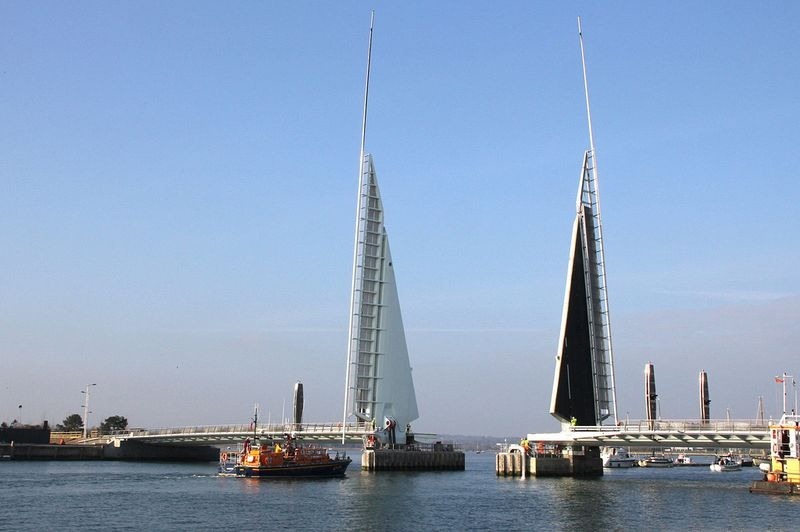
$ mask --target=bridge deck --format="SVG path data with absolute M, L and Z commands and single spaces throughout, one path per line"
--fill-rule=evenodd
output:
M 209 445 L 239 443 L 246 438 L 256 436 L 263 439 L 282 440 L 285 434 L 291 434 L 296 437 L 305 440 L 341 442 L 343 434 L 347 442 L 361 442 L 364 437 L 373 432 L 372 424 L 359 422 L 346 424 L 336 423 L 281 424 L 259 425 L 255 430 L 250 425 L 220 425 L 185 427 L 152 429 L 137 429 L 117 432 L 109 436 L 110 439 L 129 440 L 158 443 L 205 444 Z
M 571 426 L 558 433 L 532 433 L 527 436 L 529 441 L 554 443 L 564 445 L 610 446 L 623 447 L 654 447 L 739 448 L 768 449 L 770 443 L 768 422 L 757 422 L 748 420 L 699 422 L 695 420 L 688 421 L 678 420 L 662 420 L 650 423 L 645 420 L 614 426 Z

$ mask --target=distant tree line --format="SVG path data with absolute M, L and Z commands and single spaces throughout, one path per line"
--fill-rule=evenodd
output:
M 116 415 L 106 418 L 99 426 L 100 433 L 107 433 L 126 429 L 128 425 L 128 419 L 123 416 Z M 66 417 L 61 424 L 56 425 L 55 430 L 61 432 L 78 432 L 83 430 L 84 426 L 82 417 L 79 414 L 75 413 Z

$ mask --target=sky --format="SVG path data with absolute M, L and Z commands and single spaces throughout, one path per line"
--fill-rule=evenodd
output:
M 342 416 L 363 88 L 370 9 L 376 9 L 367 143 L 378 173 L 420 413 L 414 430 L 447 434 L 519 435 L 559 428 L 548 414 L 580 167 L 588 141 L 576 17 L 582 15 L 602 207 L 619 416 L 637 419 L 644 416 L 643 369 L 654 362 L 662 417 L 698 418 L 698 372 L 709 372 L 712 418 L 755 418 L 760 395 L 768 416 L 781 414 L 775 374 L 800 372 L 797 204 L 800 46 L 795 29 L 800 10 L 796 2 L 569 2 L 188 2 L 0 2 L 0 420 L 55 424 L 83 408 L 83 388 L 92 382 L 90 426 L 111 415 L 123 415 L 136 427 L 247 423 L 257 402 L 264 421 L 288 416 L 294 382 L 304 382 L 307 421 L 336 421 Z

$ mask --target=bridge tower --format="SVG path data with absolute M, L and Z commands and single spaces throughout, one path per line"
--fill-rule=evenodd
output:
M 648 362 L 645 366 L 644 374 L 645 388 L 645 413 L 649 430 L 654 430 L 656 421 L 658 418 L 658 396 L 657 392 L 654 367 L 653 363 Z
M 591 118 L 582 31 L 579 17 L 578 24 L 590 147 L 584 154 L 580 175 L 565 294 L 550 413 L 565 424 L 598 425 L 611 416 L 617 422 L 617 414 L 610 321 L 599 193 L 597 163 Z
M 351 415 L 362 421 L 373 424 L 376 437 L 384 443 L 405 443 L 406 428 L 418 417 L 418 412 L 393 265 L 373 157 L 365 151 L 366 132 L 374 11 L 370 27 L 364 99 L 356 217 L 345 392 L 343 422 Z

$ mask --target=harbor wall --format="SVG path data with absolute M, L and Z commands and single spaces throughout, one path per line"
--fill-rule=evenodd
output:
M 118 444 L 89 444 L 85 445 L 75 444 L 54 445 L 50 444 L 0 443 L 0 459 L 7 460 L 110 460 L 155 461 L 210 462 L 215 462 L 219 460 L 219 448 L 210 446 L 153 444 L 131 441 L 125 441 Z
M 26 444 L 48 444 L 50 440 L 50 430 L 47 426 L 47 421 L 44 427 L 4 427 L 0 428 L 0 442 L 7 443 L 13 442 Z
M 454 470 L 464 471 L 465 467 L 465 456 L 462 451 L 454 450 L 443 450 L 421 451 L 398 449 L 365 449 L 362 453 L 362 469 L 369 471 L 391 471 L 412 470 L 421 471 Z
M 99 460 L 103 459 L 103 446 L 93 445 L 61 445 L 16 443 L 0 443 L 0 459 L 9 460 Z
M 155 461 L 215 462 L 219 460 L 220 451 L 218 447 L 194 445 L 177 445 L 150 443 L 126 440 L 104 446 L 104 459 L 110 460 Z

